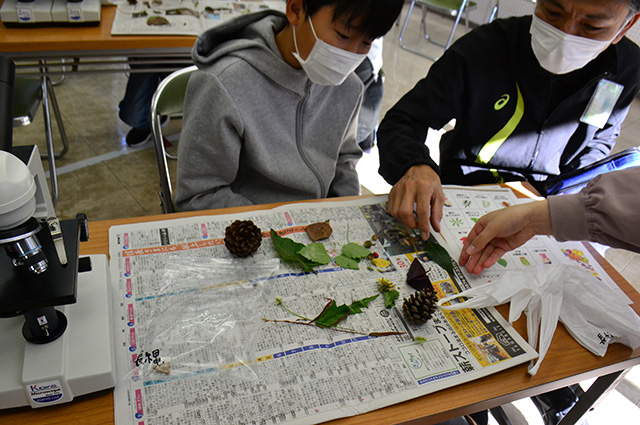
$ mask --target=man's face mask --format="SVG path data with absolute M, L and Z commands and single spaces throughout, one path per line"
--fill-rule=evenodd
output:
M 565 74 L 581 68 L 594 59 L 610 45 L 620 32 L 609 40 L 596 40 L 564 33 L 564 32 L 534 15 L 530 29 L 532 49 L 540 65 L 546 70 L 554 74 Z
M 293 30 L 294 44 L 297 51 L 291 53 L 296 58 L 311 81 L 314 83 L 322 85 L 339 85 L 343 83 L 349 74 L 353 72 L 366 57 L 366 54 L 358 54 L 347 51 L 331 45 L 318 38 L 316 34 L 310 16 L 309 18 L 311 28 L 316 41 L 306 60 L 303 60 L 299 54 L 296 37 L 295 26 Z

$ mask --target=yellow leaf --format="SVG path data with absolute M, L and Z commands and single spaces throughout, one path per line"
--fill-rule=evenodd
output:
M 391 263 L 387 260 L 383 258 L 376 258 L 370 261 L 377 267 L 380 268 L 384 268 L 389 267 Z

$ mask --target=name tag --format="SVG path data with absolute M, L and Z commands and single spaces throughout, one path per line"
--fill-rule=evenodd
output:
M 605 126 L 612 112 L 615 105 L 623 90 L 624 86 L 605 79 L 602 79 L 598 84 L 591 99 L 580 120 L 581 122 L 595 126 L 601 129 Z

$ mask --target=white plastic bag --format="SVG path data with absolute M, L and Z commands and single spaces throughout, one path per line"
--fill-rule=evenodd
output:
M 615 291 L 589 274 L 591 284 L 586 288 L 579 276 L 575 276 L 564 283 L 564 292 L 572 294 L 563 304 L 560 320 L 575 339 L 582 345 L 596 355 L 604 356 L 609 344 L 613 342 L 619 342 L 634 349 L 640 346 L 640 319 L 629 306 L 627 300 L 621 299 Z
M 506 273 L 496 281 L 467 290 L 459 294 L 441 299 L 438 304 L 445 309 L 478 308 L 498 305 L 510 301 L 509 322 L 515 322 L 524 310 L 527 314 L 527 328 L 529 344 L 536 348 L 540 334 L 539 356 L 536 362 L 531 364 L 528 370 L 531 375 L 535 375 L 550 345 L 558 320 L 562 322 L 573 337 L 586 348 L 597 355 L 603 356 L 610 342 L 620 342 L 634 349 L 640 346 L 640 318 L 629 306 L 626 299 L 622 299 L 619 293 L 583 270 L 569 265 L 543 266 L 536 268 L 534 274 L 530 271 L 514 271 Z M 464 302 L 447 306 L 442 305 L 461 297 L 471 298 Z

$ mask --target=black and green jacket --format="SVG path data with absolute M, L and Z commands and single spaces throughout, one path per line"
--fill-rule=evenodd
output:
M 442 184 L 460 184 L 467 185 L 519 180 L 539 182 L 589 164 L 608 155 L 614 145 L 630 105 L 640 86 L 640 48 L 627 38 L 611 46 L 582 69 L 563 75 L 554 75 L 541 68 L 532 51 L 530 30 L 531 16 L 498 20 L 477 28 L 456 42 L 431 68 L 426 76 L 387 113 L 378 130 L 378 140 L 380 152 L 380 173 L 390 184 L 395 184 L 412 165 L 428 164 L 441 174 Z M 604 78 L 623 85 L 624 89 L 605 127 L 601 129 L 579 122 L 599 81 Z M 428 128 L 440 129 L 455 117 L 455 128 L 443 135 L 440 144 L 440 168 L 432 160 L 424 143 Z

